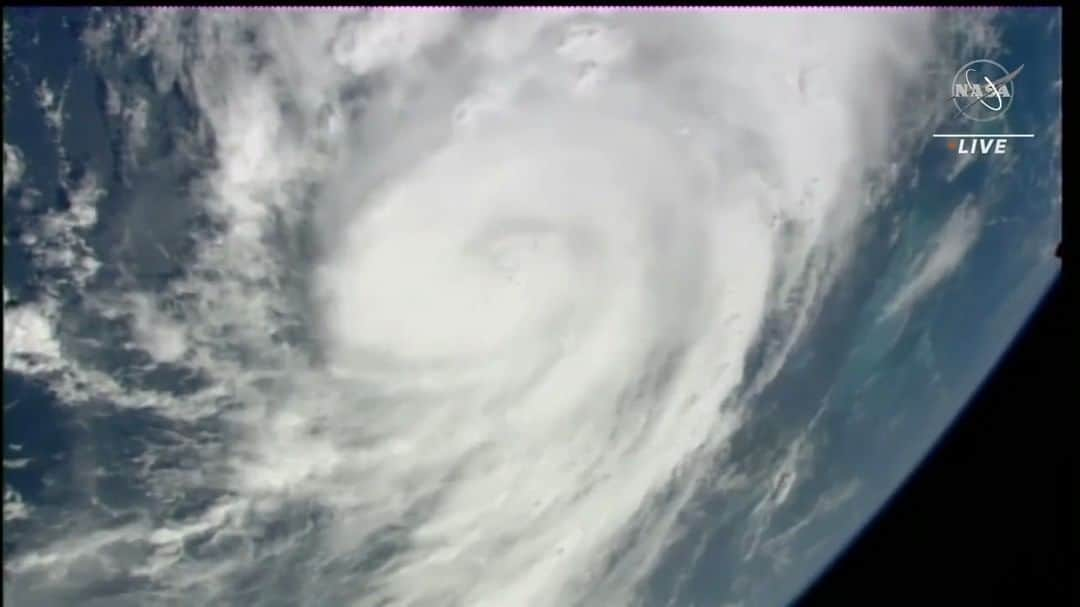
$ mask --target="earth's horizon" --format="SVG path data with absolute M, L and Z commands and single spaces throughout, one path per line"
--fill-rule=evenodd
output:
M 860 532 L 963 409 L 1057 276 L 1061 199 L 1061 9 L 815 11 L 253 11 L 5 8 L 4 13 L 4 600 L 11 605 L 305 605 L 502 607 L 784 605 L 801 594 Z M 1007 93 L 1007 105 L 957 99 L 985 89 Z

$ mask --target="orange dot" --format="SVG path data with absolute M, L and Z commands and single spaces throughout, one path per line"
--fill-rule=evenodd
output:
M 949 149 L 953 150 L 957 149 L 957 143 L 955 140 L 950 140 L 947 145 Z

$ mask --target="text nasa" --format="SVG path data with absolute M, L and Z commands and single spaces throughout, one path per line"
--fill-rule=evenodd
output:
M 954 96 L 961 98 L 974 98 L 987 107 L 995 111 L 1001 110 L 1004 98 L 1012 96 L 1008 86 L 998 87 L 989 82 L 985 85 L 975 84 L 954 84 Z M 1008 140 L 1004 138 L 960 138 L 956 143 L 955 148 L 958 154 L 1005 154 L 1007 150 Z M 993 108 L 986 103 L 983 99 L 996 97 L 997 107 Z

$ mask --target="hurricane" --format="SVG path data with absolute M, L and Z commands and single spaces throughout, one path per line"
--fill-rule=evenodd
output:
M 50 246 L 35 261 L 64 277 L 30 303 L 5 296 L 5 369 L 49 378 L 49 389 L 88 424 L 108 414 L 153 420 L 132 435 L 120 497 L 100 498 L 102 447 L 80 450 L 73 488 L 87 506 L 76 513 L 36 512 L 54 523 L 6 560 L 5 597 L 23 604 L 68 604 L 84 596 L 110 604 L 497 606 L 646 605 L 644 589 L 687 535 L 695 504 L 754 484 L 751 530 L 729 540 L 754 554 L 769 518 L 799 481 L 799 453 L 771 459 L 753 473 L 732 474 L 733 440 L 762 405 L 761 392 L 784 375 L 838 281 L 856 264 L 860 230 L 889 204 L 889 187 L 949 110 L 927 74 L 950 75 L 960 54 L 989 41 L 985 14 L 841 12 L 405 11 L 272 12 L 147 10 L 133 14 L 98 10 L 79 39 L 89 60 L 105 70 L 134 61 L 150 83 L 137 87 L 103 76 L 104 110 L 124 135 L 119 171 L 143 166 L 156 148 L 185 176 L 183 188 L 142 188 L 132 203 L 106 213 L 107 176 L 62 152 L 70 209 L 43 215 L 34 238 Z M 27 161 L 5 143 L 5 200 Z M 37 97 L 63 117 L 62 92 L 45 88 Z M 150 95 L 187 109 L 146 114 Z M 165 142 L 151 128 L 164 120 L 173 132 Z

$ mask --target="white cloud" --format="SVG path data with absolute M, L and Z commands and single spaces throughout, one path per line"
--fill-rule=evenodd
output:
M 53 330 L 52 310 L 47 307 L 38 307 L 31 305 L 9 307 L 5 301 L 4 312 L 4 369 L 14 371 L 29 373 L 41 373 L 53 370 L 60 364 L 61 353 L 59 344 Z
M 3 187 L 3 193 L 6 194 L 10 188 L 19 183 L 22 177 L 25 167 L 20 150 L 17 147 L 4 142 Z
M 185 353 L 187 349 L 186 338 L 183 327 L 156 309 L 154 302 L 144 295 L 135 297 L 133 303 L 134 329 L 136 344 L 158 361 L 165 362 L 174 362 L 180 359 Z
M 967 253 L 976 242 L 982 225 L 982 214 L 976 205 L 973 197 L 969 196 L 954 211 L 933 241 L 929 245 L 930 249 L 919 260 L 912 276 L 885 309 L 883 316 L 891 316 L 902 310 L 907 310 L 925 297 L 960 265 Z
M 21 495 L 10 486 L 5 483 L 4 496 L 3 518 L 5 525 L 10 521 L 24 520 L 30 517 L 30 509 L 23 499 Z

